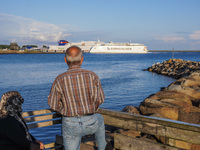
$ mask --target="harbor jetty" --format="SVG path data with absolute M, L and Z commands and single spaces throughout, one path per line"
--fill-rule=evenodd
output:
M 197 70 L 200 70 L 200 62 L 188 61 L 180 59 L 170 59 L 161 63 L 157 62 L 159 63 L 154 64 L 150 67 L 143 70 L 145 71 L 147 70 L 151 72 L 155 72 L 162 75 L 165 75 L 178 79 L 182 77 L 188 76 Z
M 186 77 L 181 78 L 172 83 L 167 87 L 156 93 L 151 95 L 144 100 L 140 105 L 139 109 L 141 113 L 141 114 L 145 115 L 154 116 L 158 117 L 187 122 L 189 123 L 200 124 L 200 71 L 195 71 L 197 72 L 194 72 L 190 75 Z
M 155 64 L 148 68 L 147 70 L 151 72 L 155 72 L 159 74 L 165 75 L 178 79 L 167 87 L 161 88 L 161 91 L 151 95 L 144 100 L 140 105 L 139 109 L 142 115 L 151 115 L 158 117 L 165 118 L 187 122 L 189 123 L 200 124 L 200 62 L 187 61 L 180 59 L 170 59 L 160 63 Z
M 166 75 L 177 79 L 176 81 L 172 83 L 167 87 L 162 87 L 160 91 L 147 97 L 144 101 L 142 101 L 139 107 L 127 106 L 122 111 L 131 113 L 153 117 L 162 118 L 179 121 L 185 122 L 193 124 L 200 124 L 200 62 L 196 62 L 188 61 L 180 59 L 170 59 L 161 63 L 153 64 L 150 68 L 144 69 L 151 72 L 155 72 L 162 75 Z M 178 147 L 183 149 L 196 150 L 200 150 L 200 144 L 192 145 L 186 142 L 180 141 L 173 141 L 174 145 Z M 163 137 L 157 136 L 153 136 L 153 138 L 151 134 L 145 135 L 145 136 L 150 138 L 160 143 L 169 144 L 170 138 Z M 175 131 L 174 130 L 174 134 L 182 134 Z M 198 137 L 200 141 L 200 137 Z M 139 135 L 142 137 L 144 136 Z
M 116 111 L 105 109 L 99 109 L 98 112 L 103 115 L 106 127 L 106 139 L 107 143 L 106 150 L 150 150 L 148 149 L 157 150 L 200 150 L 200 72 L 198 69 L 194 70 L 188 65 L 191 64 L 198 67 L 197 62 L 190 62 L 185 69 L 191 68 L 191 72 L 187 75 L 186 73 L 182 73 L 183 77 L 181 77 L 167 87 L 163 88 L 158 92 L 147 97 L 138 107 L 130 106 L 125 107 L 122 111 Z M 61 124 L 62 117 L 51 110 L 47 109 L 45 110 L 39 110 L 28 112 L 24 112 L 23 116 L 28 124 L 29 129 L 33 129 Z M 93 135 L 83 137 L 81 145 L 81 150 L 95 150 L 97 146 Z M 55 142 L 51 143 L 45 143 L 45 148 L 55 150 L 63 150 L 62 135 L 51 135 L 55 137 Z M 177 60 L 169 60 L 165 63 L 175 63 Z M 185 61 L 178 60 L 181 63 Z M 185 71 L 182 67 L 182 71 L 185 72 Z M 171 67 L 175 69 L 177 67 Z M 181 74 L 178 70 L 177 72 Z

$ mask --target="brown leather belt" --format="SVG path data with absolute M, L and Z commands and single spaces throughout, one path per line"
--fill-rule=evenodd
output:
M 90 113 L 86 114 L 84 114 L 78 115 L 80 114 L 73 116 L 68 116 L 71 117 L 81 117 L 94 115 L 94 113 Z

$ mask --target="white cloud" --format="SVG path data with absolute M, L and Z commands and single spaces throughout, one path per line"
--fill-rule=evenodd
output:
M 175 35 L 176 34 L 171 34 L 171 35 L 157 36 L 155 38 L 156 40 L 160 40 L 166 42 L 172 42 L 183 41 L 186 39 L 184 37 Z
M 193 33 L 189 35 L 190 39 L 195 40 L 200 40 L 200 31 L 194 31 Z
M 67 25 L 62 25 L 62 27 L 57 25 L 47 23 L 38 21 L 31 19 L 18 16 L 11 15 L 2 13 L 0 13 L 0 27 L 1 25 L 0 32 L 0 42 L 3 41 L 8 41 L 13 42 L 13 41 L 24 44 L 41 43 L 54 43 L 61 39 L 65 39 L 67 37 L 71 35 L 66 31 Z

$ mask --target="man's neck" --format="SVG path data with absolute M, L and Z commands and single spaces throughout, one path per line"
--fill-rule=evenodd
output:
M 81 65 L 71 65 L 70 64 L 69 69 L 77 68 L 81 68 Z

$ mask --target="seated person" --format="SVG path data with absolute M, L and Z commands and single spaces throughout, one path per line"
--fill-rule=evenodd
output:
M 1 98 L 0 105 L 0 150 L 37 150 L 44 149 L 44 145 L 41 141 L 37 141 L 29 132 L 26 124 L 21 114 L 22 110 L 21 106 L 24 101 L 24 100 L 18 92 L 14 91 L 10 91 L 8 92 L 3 94 Z

